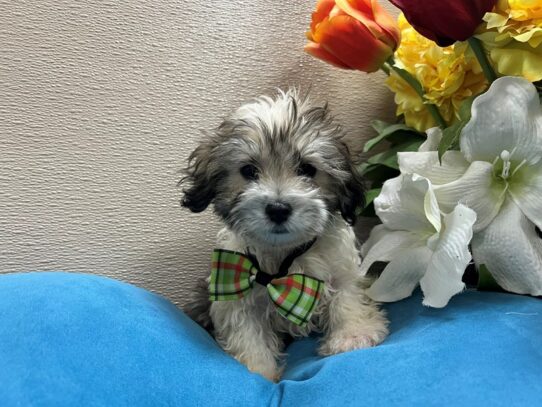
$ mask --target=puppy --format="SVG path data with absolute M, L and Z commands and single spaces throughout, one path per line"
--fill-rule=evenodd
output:
M 217 248 L 246 255 L 267 278 L 262 285 L 250 280 L 250 291 L 242 293 L 241 298 L 225 301 L 209 301 L 209 278 L 196 298 L 188 307 L 189 314 L 208 329 L 212 326 L 217 341 L 224 349 L 251 370 L 275 381 L 279 379 L 281 372 L 280 360 L 284 335 L 299 337 L 314 331 L 323 332 L 319 353 L 327 355 L 373 346 L 381 342 L 387 336 L 387 321 L 383 313 L 364 294 L 365 281 L 359 274 L 359 254 L 352 226 L 356 220 L 356 210 L 363 202 L 362 182 L 357 175 L 340 127 L 332 119 L 326 106 L 312 107 L 307 97 L 300 97 L 295 89 L 278 93 L 274 99 L 264 96 L 242 106 L 221 124 L 191 155 L 181 183 L 184 187 L 182 205 L 194 212 L 201 212 L 211 204 L 226 226 L 218 234 Z M 308 318 L 301 323 L 294 323 L 279 312 L 266 287 L 280 269 L 286 274 L 307 276 L 318 283 L 317 301 Z

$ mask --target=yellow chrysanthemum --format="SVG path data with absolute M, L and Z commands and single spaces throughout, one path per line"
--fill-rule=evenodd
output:
M 489 52 L 496 69 L 501 75 L 522 76 L 531 81 L 537 81 L 542 79 L 542 0 L 499 0 L 492 12 L 485 15 L 484 20 L 487 24 L 481 28 L 476 37 L 483 41 L 485 47 Z
M 396 64 L 410 73 L 420 82 L 424 89 L 427 101 L 437 106 L 441 114 L 448 124 L 452 124 L 458 117 L 458 111 L 462 101 L 470 96 L 479 94 L 486 89 L 487 84 L 480 67 L 474 56 L 469 52 L 466 43 L 457 43 L 451 46 L 442 48 L 432 41 L 420 35 L 406 20 L 401 13 L 398 20 L 402 38 L 401 43 L 395 55 Z M 407 125 L 422 131 L 437 125 L 427 110 L 418 94 L 402 79 L 393 70 L 387 81 L 387 85 L 395 94 L 395 101 L 397 105 L 397 115 L 403 114 Z

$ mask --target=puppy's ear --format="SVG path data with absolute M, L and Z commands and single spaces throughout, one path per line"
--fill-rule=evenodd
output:
M 213 173 L 211 162 L 211 153 L 216 144 L 213 140 L 208 140 L 197 147 L 190 156 L 188 162 L 188 166 L 184 171 L 185 175 L 178 184 L 187 187 L 182 189 L 184 195 L 181 201 L 181 205 L 196 213 L 204 211 L 210 204 L 216 196 L 216 188 L 220 178 L 219 174 Z
M 348 224 L 353 226 L 355 223 L 357 218 L 356 213 L 359 207 L 363 207 L 365 202 L 364 189 L 364 183 L 356 168 L 356 163 L 352 161 L 348 149 L 345 144 L 345 158 L 350 174 L 349 178 L 340 188 L 338 196 L 339 202 L 339 208 L 342 216 Z

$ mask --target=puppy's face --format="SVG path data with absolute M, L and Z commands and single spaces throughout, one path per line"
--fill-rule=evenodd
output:
M 185 186 L 182 205 L 198 213 L 213 203 L 216 212 L 232 230 L 251 244 L 261 246 L 290 247 L 297 246 L 321 234 L 333 213 L 340 211 L 347 222 L 354 224 L 356 207 L 362 203 L 363 197 L 361 182 L 354 174 L 347 147 L 342 140 L 340 128 L 334 124 L 325 107 L 310 107 L 307 101 L 299 99 L 295 91 L 280 94 L 275 100 L 263 97 L 252 103 L 243 106 L 221 124 L 215 133 L 200 145 L 191 155 L 185 178 L 181 181 Z

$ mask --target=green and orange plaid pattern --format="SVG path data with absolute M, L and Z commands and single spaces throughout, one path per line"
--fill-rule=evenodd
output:
M 324 283 L 320 280 L 301 274 L 291 274 L 284 277 L 273 279 L 266 287 L 269 295 L 281 315 L 296 325 L 303 326 L 307 324 L 319 300 Z M 211 301 L 218 301 L 237 300 L 244 297 L 252 288 L 254 283 L 254 276 L 260 271 L 248 257 L 241 253 L 219 249 L 214 249 L 212 257 L 211 277 L 209 287 Z

